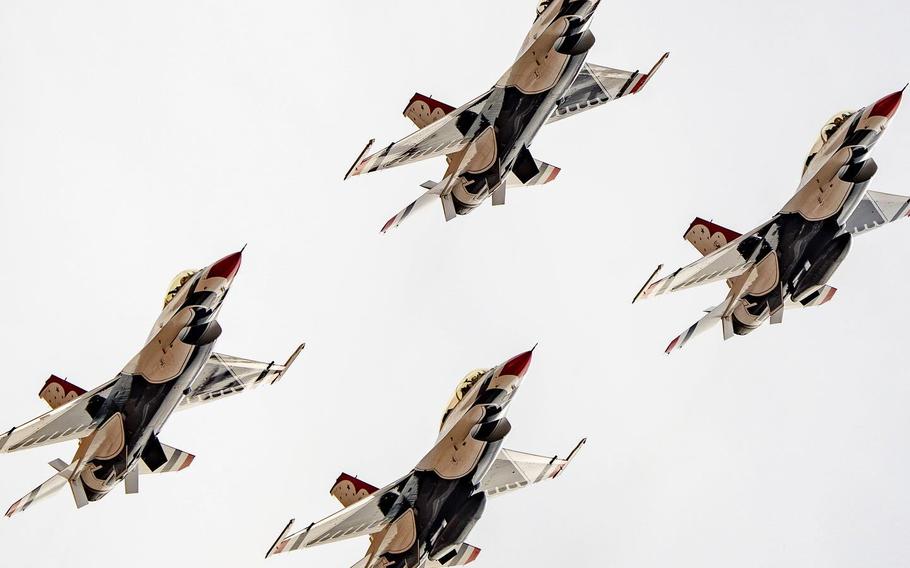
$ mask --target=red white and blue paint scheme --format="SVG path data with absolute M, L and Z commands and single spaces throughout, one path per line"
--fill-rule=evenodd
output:
M 344 178 L 445 155 L 448 166 L 441 181 L 428 181 L 421 185 L 427 192 L 387 221 L 381 232 L 395 228 L 413 212 L 437 200 L 441 201 L 446 221 L 468 213 L 490 198 L 494 206 L 505 204 L 506 188 L 544 185 L 556 178 L 561 169 L 532 157 L 529 148 L 542 126 L 600 106 L 608 102 L 641 91 L 668 55 L 664 54 L 648 73 L 615 69 L 585 63 L 586 57 L 596 41 L 589 27 L 600 0 L 542 0 L 538 6 L 535 20 L 513 64 L 487 92 L 457 108 L 419 94 L 414 95 L 403 112 L 420 130 L 368 156 L 373 141 L 369 142 Z
M 682 347 L 693 337 L 718 323 L 722 324 L 724 338 L 748 334 L 769 319 L 772 324 L 782 323 L 785 309 L 816 306 L 828 302 L 837 290 L 827 283 L 849 252 L 853 237 L 907 216 L 910 211 L 910 197 L 870 191 L 868 185 L 878 168 L 870 153 L 897 110 L 903 94 L 901 89 L 857 111 L 838 113 L 824 127 L 806 159 L 798 190 L 775 216 L 752 231 L 742 234 L 700 218 L 694 220 L 684 236 L 705 256 L 659 280 L 660 265 L 636 297 L 636 300 L 724 280 L 730 291 L 722 303 L 707 310 L 705 316 L 672 341 L 666 349 L 667 354 Z
M 140 475 L 178 471 L 189 466 L 195 456 L 159 442 L 159 433 L 173 412 L 250 390 L 262 384 L 273 384 L 281 378 L 304 346 L 299 347 L 283 366 L 214 353 L 214 344 L 222 332 L 217 317 L 241 263 L 241 251 L 228 255 L 202 270 L 182 272 L 174 281 L 165 299 L 164 307 L 143 347 L 112 380 L 88 392 L 54 375 L 49 378 L 38 395 L 52 407 L 51 411 L 0 436 L 0 452 L 11 452 L 68 441 L 78 441 L 78 450 L 70 462 L 57 459 L 50 464 L 58 473 L 14 503 L 7 511 L 7 517 L 24 511 L 36 502 L 69 485 L 78 508 L 101 499 L 122 481 L 128 494 L 138 493 Z
M 523 488 L 558 475 L 565 469 L 585 440 L 580 442 L 566 459 L 529 454 L 502 448 L 503 440 L 511 429 L 506 412 L 531 362 L 532 351 L 526 351 L 491 369 L 473 371 L 462 380 L 445 412 L 436 444 L 406 476 L 380 489 L 345 473 L 340 476 L 330 491 L 345 508 L 333 515 L 291 534 L 292 519 L 269 550 L 267 557 L 300 549 L 362 536 L 370 536 L 369 550 L 354 568 L 405 568 L 462 566 L 474 560 L 481 550 L 465 541 L 483 512 L 488 498 Z

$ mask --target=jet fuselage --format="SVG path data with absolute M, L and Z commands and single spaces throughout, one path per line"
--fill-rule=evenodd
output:
M 240 263 L 240 253 L 235 253 L 194 274 L 166 305 L 154 327 L 147 344 L 126 366 L 106 398 L 97 400 L 97 408 L 90 408 L 100 426 L 97 432 L 81 442 L 75 459 L 87 458 L 79 471 L 78 479 L 88 501 L 96 501 L 108 493 L 138 467 L 141 458 L 152 469 L 156 469 L 164 458 L 157 436 L 163 426 L 208 361 L 220 331 L 217 321 L 217 315 Z
M 786 301 L 795 302 L 806 299 L 805 295 L 807 282 L 802 278 L 815 266 L 829 257 L 825 254 L 838 237 L 849 245 L 850 235 L 841 233 L 843 227 L 833 219 L 815 222 L 807 221 L 797 214 L 788 213 L 779 215 L 767 225 L 763 235 L 765 239 L 760 245 L 763 251 L 758 255 L 759 262 L 773 254 L 776 258 L 778 277 L 771 290 L 759 293 L 749 292 L 743 295 L 741 307 L 732 313 L 733 331 L 738 335 L 745 335 L 758 327 L 768 319 L 772 310 L 784 306 Z M 832 273 L 828 273 L 824 280 L 811 283 L 816 287 L 824 285 Z
M 497 83 L 468 131 L 473 140 L 467 151 L 472 153 L 472 161 L 486 166 L 474 171 L 458 171 L 456 180 L 451 185 L 455 213 L 464 215 L 477 207 L 504 185 L 509 174 L 536 166 L 527 150 L 540 129 L 550 117 L 579 74 L 594 40 L 588 26 L 599 1 L 554 1 L 543 8 L 516 61 Z
M 801 188 L 776 216 L 757 232 L 740 243 L 739 248 L 746 258 L 758 247 L 756 258 L 757 284 L 747 288 L 732 315 L 733 332 L 739 335 L 745 335 L 758 327 L 776 311 L 785 307 L 787 303 L 809 303 L 835 272 L 849 251 L 853 236 L 845 229 L 846 222 L 862 201 L 876 167 L 869 155 L 901 99 L 901 91 L 885 97 L 873 105 L 849 115 L 836 129 L 826 132 L 827 139 L 814 148 L 807 161 Z
M 487 371 L 473 382 L 456 405 L 448 409 L 443 419 L 442 432 L 437 444 L 399 484 L 395 493 L 386 496 L 395 499 L 379 506 L 398 513 L 394 534 L 414 534 L 413 543 L 404 550 L 396 550 L 382 537 L 371 551 L 389 564 L 372 563 L 368 566 L 382 565 L 391 568 L 417 568 L 432 560 L 443 563 L 455 554 L 483 513 L 487 497 L 480 486 L 499 453 L 510 426 L 505 416 L 508 405 L 512 399 L 530 362 L 531 351 L 515 356 L 500 367 Z

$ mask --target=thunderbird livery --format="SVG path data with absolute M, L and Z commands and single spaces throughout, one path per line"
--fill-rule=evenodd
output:
M 561 169 L 533 158 L 528 148 L 542 126 L 597 107 L 618 98 L 639 92 L 666 58 L 665 53 L 648 73 L 626 71 L 584 63 L 595 41 L 589 25 L 600 0 L 542 0 L 538 5 L 536 18 L 513 64 L 487 92 L 457 108 L 419 94 L 414 95 L 403 112 L 420 130 L 367 157 L 373 141 L 368 144 L 344 178 L 442 156 L 446 157 L 448 166 L 441 181 L 427 181 L 422 186 L 427 192 L 390 219 L 382 228 L 382 233 L 396 227 L 413 212 L 439 199 L 447 221 L 468 213 L 490 197 L 494 206 L 505 204 L 506 188 L 538 186 L 552 181 Z
M 849 252 L 854 237 L 906 216 L 910 207 L 910 197 L 870 191 L 867 186 L 878 168 L 870 153 L 897 110 L 904 90 L 885 96 L 873 104 L 854 112 L 839 113 L 826 123 L 806 159 L 798 190 L 775 216 L 752 231 L 742 234 L 697 217 L 684 236 L 704 257 L 659 280 L 660 265 L 637 296 L 636 300 L 723 280 L 727 282 L 729 293 L 722 303 L 705 311 L 706 315 L 671 342 L 665 352 L 683 347 L 691 338 L 718 323 L 722 324 L 724 338 L 747 334 L 769 319 L 772 324 L 781 323 L 785 309 L 818 306 L 829 301 L 837 290 L 827 283 Z
M 128 494 L 138 493 L 140 475 L 179 471 L 189 466 L 195 456 L 159 442 L 158 435 L 171 413 L 250 390 L 262 384 L 273 384 L 279 380 L 302 349 L 302 344 L 284 365 L 260 362 L 214 353 L 213 348 L 222 331 L 216 318 L 241 263 L 241 251 L 228 256 L 201 270 L 183 272 L 174 280 L 165 298 L 163 310 L 154 325 L 147 342 L 114 379 L 88 392 L 54 375 L 49 378 L 38 395 L 52 407 L 51 411 L 0 436 L 0 452 L 11 452 L 78 439 L 78 449 L 70 463 L 57 459 L 50 464 L 58 473 L 9 507 L 6 516 L 24 511 L 36 502 L 69 485 L 78 508 L 100 499 L 122 481 Z
M 461 381 L 444 413 L 437 443 L 406 476 L 381 489 L 344 473 L 340 476 L 330 491 L 345 507 L 341 511 L 298 532 L 290 533 L 294 520 L 290 522 L 269 551 L 267 556 L 351 538 L 369 535 L 370 545 L 366 554 L 353 568 L 402 568 L 462 566 L 474 560 L 481 550 L 465 541 L 482 514 L 488 499 L 560 475 L 584 441 L 580 442 L 566 459 L 534 455 L 501 448 L 503 440 L 512 428 L 505 413 L 530 364 L 532 352 L 527 351 L 492 369 L 472 371 Z

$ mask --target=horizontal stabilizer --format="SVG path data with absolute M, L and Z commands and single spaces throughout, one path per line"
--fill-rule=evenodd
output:
M 552 181 L 557 177 L 561 170 L 560 168 L 539 160 L 535 160 L 535 162 L 538 174 L 534 176 L 524 183 L 516 176 L 514 172 L 510 172 L 506 178 L 506 187 L 529 187 L 547 184 Z
M 408 217 L 416 211 L 427 208 L 427 206 L 439 199 L 439 195 L 436 188 L 439 184 L 435 184 L 431 187 L 429 187 L 427 192 L 423 194 L 389 219 L 382 227 L 381 232 L 385 233 L 397 227 Z M 424 187 L 431 182 L 425 182 Z
M 837 291 L 837 289 L 829 285 L 823 285 L 808 294 L 798 302 L 794 303 L 788 303 L 786 307 L 809 307 L 823 305 L 832 299 Z
M 66 486 L 68 479 L 73 473 L 75 464 L 68 464 L 58 459 L 53 461 L 50 465 L 56 469 L 57 473 L 52 477 L 37 487 L 29 493 L 11 505 L 6 513 L 6 517 L 10 517 L 17 513 L 22 512 L 29 508 L 32 504 L 49 496 Z
M 691 339 L 721 322 L 729 306 L 729 297 L 727 300 L 715 307 L 699 320 L 670 342 L 664 352 L 669 355 L 675 350 L 680 349 Z M 725 330 L 725 339 L 727 334 Z M 729 319 L 729 314 L 726 319 Z
M 436 565 L 443 566 L 447 568 L 466 565 L 474 561 L 480 553 L 482 549 L 463 542 L 457 549 L 455 549 L 437 562 L 430 561 L 429 566 L 432 568 Z
M 180 471 L 185 469 L 191 465 L 195 457 L 194 455 L 189 453 L 167 445 L 158 443 L 161 453 L 157 467 L 152 468 L 150 464 L 145 461 L 145 452 L 139 467 L 139 471 L 140 475 L 159 474 Z

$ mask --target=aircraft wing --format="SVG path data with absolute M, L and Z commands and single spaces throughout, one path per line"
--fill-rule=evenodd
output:
M 14 428 L 0 436 L 0 454 L 82 438 L 91 434 L 100 424 L 92 417 L 116 381 L 116 378 L 20 426 Z
M 276 554 L 290 552 L 299 549 L 372 534 L 381 530 L 390 524 L 400 511 L 401 498 L 396 492 L 400 480 L 366 497 L 322 520 L 311 524 L 301 531 L 289 533 L 295 521 L 292 519 L 267 553 L 266 558 Z
M 845 231 L 855 234 L 864 233 L 883 225 L 907 216 L 910 211 L 910 197 L 877 192 L 869 191 L 845 223 Z
M 480 488 L 490 497 L 500 495 L 504 493 L 524 488 L 544 480 L 557 477 L 569 464 L 582 446 L 587 442 L 583 438 L 566 458 L 560 459 L 555 456 L 543 456 L 506 449 L 501 450 L 490 469 L 481 481 Z
M 641 73 L 637 71 L 627 71 L 590 64 L 585 64 L 577 77 L 564 95 L 553 114 L 548 120 L 549 123 L 601 106 L 605 103 L 627 95 L 634 94 L 641 90 L 668 57 L 670 53 L 665 53 L 657 62 L 648 73 Z
M 736 277 L 746 272 L 756 263 L 758 254 L 765 239 L 759 235 L 771 223 L 770 221 L 750 232 L 742 235 L 713 252 L 659 280 L 655 280 L 663 265 L 659 266 L 634 298 L 633 303 L 637 300 Z
M 302 343 L 289 358 L 285 364 L 268 363 L 221 354 L 213 353 L 193 385 L 190 391 L 181 401 L 177 409 L 183 409 L 254 389 L 264 383 L 273 384 L 279 381 L 306 345 Z
M 372 146 L 373 140 L 368 144 L 344 178 L 350 177 L 453 153 L 462 150 L 469 142 L 462 130 L 473 122 L 473 118 L 477 115 L 492 91 L 491 90 L 461 107 L 452 111 L 421 129 L 373 154 L 364 157 Z

